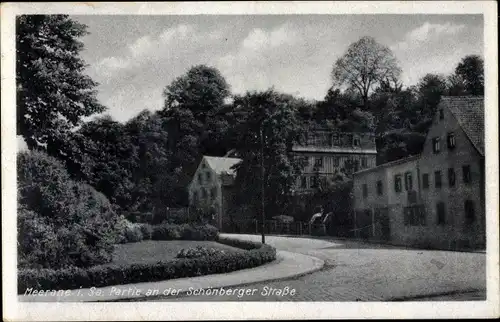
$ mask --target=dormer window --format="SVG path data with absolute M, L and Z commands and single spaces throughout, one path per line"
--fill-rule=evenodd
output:
M 444 120 L 444 111 L 445 110 L 441 109 L 439 111 L 439 118 L 440 120 Z

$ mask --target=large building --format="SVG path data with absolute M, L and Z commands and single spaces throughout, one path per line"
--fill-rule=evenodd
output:
M 484 126 L 484 101 L 482 97 L 443 97 L 437 109 L 420 155 L 380 165 L 374 168 L 360 171 L 354 174 L 355 218 L 357 236 L 405 245 L 451 249 L 464 248 L 484 248 L 486 236 L 485 229 Z
M 296 192 L 309 192 L 319 185 L 318 180 L 324 180 L 332 179 L 339 173 L 346 170 L 351 172 L 374 167 L 376 163 L 377 152 L 375 142 L 375 136 L 371 133 L 345 133 L 322 129 L 315 129 L 308 132 L 302 142 L 304 143 L 293 146 L 292 150 L 294 154 L 299 157 L 305 157 L 307 162 L 302 174 L 296 181 Z

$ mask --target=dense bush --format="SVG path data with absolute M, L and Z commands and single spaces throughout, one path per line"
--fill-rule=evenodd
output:
M 201 246 L 195 246 L 197 247 L 193 247 L 185 249 L 181 249 L 176 256 L 178 258 L 196 258 L 206 256 L 213 256 L 225 253 L 225 251 L 220 249 L 214 248 L 208 248 Z
M 180 239 L 187 240 L 216 240 L 218 236 L 218 229 L 215 227 L 207 224 L 205 225 L 194 225 L 184 224 L 180 225 L 168 224 L 162 224 L 160 225 L 153 226 L 152 239 L 155 240 L 176 240 Z
M 71 268 L 58 270 L 44 269 L 37 270 L 33 269 L 20 269 L 18 276 L 18 293 L 22 295 L 28 287 L 42 290 L 79 289 L 77 288 L 99 287 L 111 285 L 158 281 L 170 279 L 231 272 L 237 270 L 255 267 L 272 261 L 276 259 L 276 251 L 273 247 L 263 244 L 234 240 L 223 238 L 225 244 L 244 246 L 249 251 L 243 252 L 229 252 L 194 258 L 179 259 L 154 263 L 137 264 L 124 266 L 114 265 L 101 265 L 92 267 L 88 269 L 76 268 Z
M 57 160 L 41 152 L 20 152 L 17 159 L 18 171 L 18 258 L 20 266 L 38 268 L 42 267 L 51 268 L 60 268 L 72 266 L 79 266 L 84 267 L 109 262 L 112 258 L 113 246 L 119 239 L 119 216 L 115 213 L 106 197 L 88 185 L 71 180 L 63 165 Z

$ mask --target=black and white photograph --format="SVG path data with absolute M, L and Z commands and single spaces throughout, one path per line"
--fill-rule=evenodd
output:
M 499 317 L 498 210 L 498 100 L 496 3 L 492 1 L 409 2 L 404 3 L 324 2 L 132 3 L 2 4 L 2 63 L 2 178 L 2 215 L 4 262 L 4 301 L 10 301 L 8 320 L 178 319 L 373 318 L 438 318 Z

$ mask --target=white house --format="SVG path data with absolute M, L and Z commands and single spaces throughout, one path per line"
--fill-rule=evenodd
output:
M 220 230 L 222 227 L 224 215 L 231 206 L 232 200 L 234 179 L 236 174 L 233 166 L 239 163 L 242 160 L 238 158 L 223 157 L 203 156 L 203 157 L 195 173 L 191 182 L 188 187 L 189 195 L 189 204 L 191 208 L 198 208 L 207 211 L 213 210 L 215 213 L 214 223 Z

